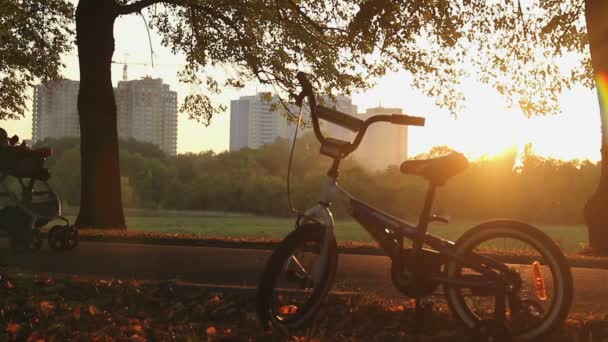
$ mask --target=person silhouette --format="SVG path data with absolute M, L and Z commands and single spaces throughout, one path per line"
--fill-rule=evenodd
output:
M 44 160 L 53 153 L 50 149 L 45 147 L 37 149 L 30 149 L 25 142 L 19 144 L 19 137 L 15 135 L 9 138 L 6 130 L 0 127 L 0 169 L 5 172 L 16 177 L 29 178 L 35 178 L 45 181 L 49 179 L 50 175 L 47 169 L 43 167 Z

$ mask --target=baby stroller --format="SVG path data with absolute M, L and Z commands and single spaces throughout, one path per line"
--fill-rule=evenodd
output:
M 29 150 L 25 144 L 18 146 L 3 146 L 0 151 L 0 228 L 7 231 L 11 248 L 18 251 L 30 250 L 35 251 L 42 247 L 43 242 L 41 229 L 52 221 L 61 221 L 62 224 L 53 225 L 48 231 L 48 244 L 52 250 L 66 250 L 75 248 L 78 244 L 78 232 L 72 225 L 69 220 L 61 215 L 61 206 L 59 198 L 47 182 L 50 177 L 48 170 L 44 166 L 45 159 L 51 154 L 49 149 Z

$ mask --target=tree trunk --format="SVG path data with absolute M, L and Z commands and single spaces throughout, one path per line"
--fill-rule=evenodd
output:
M 595 251 L 604 253 L 608 251 L 608 138 L 606 116 L 608 108 L 606 108 L 607 104 L 602 101 L 602 95 L 599 91 L 598 86 L 598 95 L 600 106 L 602 143 L 601 148 L 601 174 L 598 187 L 595 192 L 588 201 L 584 209 L 584 216 L 588 229 L 590 246 Z M 602 74 L 605 82 L 608 74 L 608 1 L 604 0 L 585 0 L 585 12 L 593 69 L 597 81 L 599 81 Z
M 76 26 L 80 73 L 80 88 L 78 96 L 78 106 L 81 140 L 81 194 L 80 209 L 75 226 L 90 228 L 105 228 L 126 229 L 121 199 L 120 174 L 118 151 L 117 122 L 117 112 L 111 78 L 111 62 L 114 49 L 113 27 L 116 16 L 114 0 L 80 0 L 76 12 Z

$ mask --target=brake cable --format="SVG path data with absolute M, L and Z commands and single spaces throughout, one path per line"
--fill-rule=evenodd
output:
M 291 173 L 292 163 L 297 137 L 299 129 L 302 119 L 302 113 L 303 103 L 299 107 L 299 111 L 294 135 L 292 141 L 287 171 L 287 192 L 288 202 L 290 207 L 291 213 L 295 214 L 300 215 L 300 213 L 295 207 L 292 200 L 291 195 L 290 177 Z

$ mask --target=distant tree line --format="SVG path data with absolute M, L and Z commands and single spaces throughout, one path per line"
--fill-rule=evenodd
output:
M 289 154 L 289 142 L 280 139 L 256 150 L 244 149 L 236 152 L 184 154 L 173 157 L 167 156 L 154 145 L 131 140 L 120 142 L 120 154 L 122 193 L 124 205 L 130 207 L 161 209 L 232 211 L 274 216 L 289 216 L 286 192 L 287 161 Z M 518 162 L 514 151 L 499 158 L 485 159 L 474 162 L 468 170 L 450 180 L 438 193 L 434 212 L 458 218 L 484 219 L 488 218 L 507 217 L 536 222 L 555 223 L 583 223 L 582 208 L 586 200 L 593 192 L 600 174 L 599 165 L 586 161 L 564 161 L 539 157 L 528 146 Z M 347 158 L 342 167 L 339 183 L 351 193 L 371 204 L 399 217 L 413 218 L 420 212 L 426 189 L 426 182 L 421 178 L 402 175 L 396 165 L 379 172 L 368 172 L 354 161 Z M 329 163 L 328 159 L 318 154 L 319 146 L 314 137 L 308 136 L 299 139 L 292 167 L 292 191 L 294 202 L 303 210 L 317 200 Z M 68 206 L 78 206 L 80 197 L 80 179 L 77 170 L 80 166 L 79 141 L 75 137 L 57 140 L 47 139 L 39 145 L 53 147 L 54 155 L 46 162 L 52 173 L 51 183 L 62 199 Z M 432 157 L 449 152 L 449 148 L 440 146 L 414 158 Z M 345 205 L 335 203 L 335 214 L 340 217 L 346 215 Z

